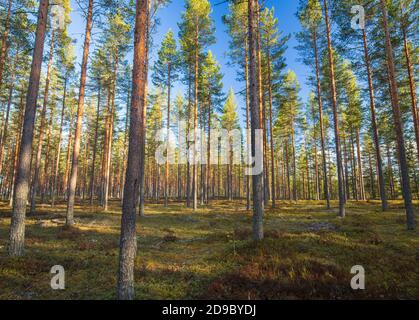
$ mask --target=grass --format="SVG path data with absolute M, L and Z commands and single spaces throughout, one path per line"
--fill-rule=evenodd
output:
M 137 219 L 138 250 L 135 273 L 137 299 L 394 299 L 419 299 L 419 232 L 406 230 L 402 202 L 391 202 L 391 210 L 385 213 L 380 212 L 380 202 L 348 202 L 346 219 L 338 218 L 335 210 L 326 211 L 322 202 L 280 202 L 275 210 L 267 209 L 265 215 L 265 239 L 259 243 L 251 241 L 251 212 L 244 210 L 244 204 L 239 202 L 213 201 L 209 207 L 202 208 L 196 213 L 179 203 L 172 203 L 168 209 L 159 204 L 151 204 L 146 207 L 146 217 Z M 114 299 L 117 278 L 120 214 L 119 202 L 113 202 L 108 212 L 101 212 L 99 208 L 76 207 L 76 228 L 64 228 L 65 205 L 61 204 L 54 208 L 40 206 L 36 215 L 27 218 L 26 235 L 26 252 L 24 257 L 10 258 L 7 254 L 7 242 L 11 211 L 4 202 L 0 207 L 0 299 Z M 62 265 L 66 272 L 66 290 L 52 290 L 50 286 L 51 275 L 49 271 L 53 265 Z M 355 265 L 363 265 L 366 273 L 366 290 L 351 290 L 351 267 Z

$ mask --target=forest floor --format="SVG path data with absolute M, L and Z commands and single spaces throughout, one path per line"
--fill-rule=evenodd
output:
M 337 218 L 335 210 L 326 211 L 322 202 L 279 202 L 275 210 L 267 209 L 265 215 L 265 240 L 255 244 L 251 239 L 251 212 L 244 210 L 244 204 L 239 202 L 215 201 L 208 207 L 202 208 L 196 213 L 179 203 L 172 203 L 167 209 L 160 204 L 146 206 L 146 217 L 137 219 L 138 250 L 135 273 L 137 299 L 390 299 L 419 299 L 419 231 L 406 231 L 404 210 L 401 201 L 393 201 L 389 212 L 381 213 L 379 202 L 348 202 L 346 219 Z M 11 211 L 4 202 L 0 206 L 0 299 L 115 299 L 119 246 L 120 206 L 115 200 L 106 214 L 98 208 L 77 207 L 75 228 L 64 228 L 65 204 L 53 208 L 39 205 L 37 214 L 27 219 L 26 234 L 26 253 L 24 257 L 12 258 L 7 256 L 7 242 Z M 353 265 L 362 265 L 365 269 L 365 290 L 352 291 L 350 283 L 353 276 L 350 272 Z M 62 265 L 65 269 L 65 290 L 52 290 L 50 268 L 55 265 Z

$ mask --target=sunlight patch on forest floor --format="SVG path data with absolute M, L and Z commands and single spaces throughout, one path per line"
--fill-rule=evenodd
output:
M 322 202 L 279 202 L 276 209 L 267 208 L 265 215 L 265 240 L 255 244 L 251 239 L 251 212 L 245 210 L 243 202 L 213 201 L 209 207 L 201 208 L 196 213 L 179 203 L 171 203 L 167 209 L 160 204 L 146 205 L 146 218 L 138 218 L 138 253 L 135 270 L 137 299 L 293 299 L 310 298 L 314 299 L 419 298 L 419 232 L 406 231 L 404 212 L 400 201 L 391 202 L 391 211 L 382 214 L 379 202 L 348 202 L 346 219 L 337 218 L 336 210 L 326 211 Z M 0 299 L 115 299 L 119 245 L 120 211 L 119 202 L 113 201 L 108 212 L 101 212 L 101 208 L 76 207 L 76 225 L 73 229 L 64 227 L 65 203 L 53 208 L 40 206 L 37 214 L 27 218 L 26 253 L 25 257 L 11 258 L 6 255 L 10 210 L 3 202 L 0 207 Z M 366 291 L 353 291 L 350 286 L 350 268 L 355 265 L 363 265 L 366 272 Z M 66 290 L 56 291 L 50 288 L 50 270 L 53 265 L 62 265 L 66 271 Z

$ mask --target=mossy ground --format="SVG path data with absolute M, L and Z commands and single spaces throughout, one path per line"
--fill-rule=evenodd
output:
M 276 210 L 267 209 L 265 215 L 265 240 L 255 244 L 251 239 L 251 212 L 244 210 L 244 204 L 239 202 L 213 201 L 209 207 L 202 208 L 196 213 L 179 203 L 172 203 L 168 209 L 159 204 L 146 205 L 146 218 L 138 218 L 138 251 L 135 273 L 137 299 L 385 299 L 419 299 L 419 231 L 406 231 L 402 201 L 391 202 L 391 210 L 385 213 L 380 212 L 380 202 L 348 202 L 346 219 L 337 218 L 335 210 L 325 211 L 323 202 L 279 202 Z M 24 257 L 12 258 L 7 256 L 7 242 L 11 211 L 4 202 L 0 208 L 0 299 L 114 299 L 117 277 L 120 213 L 119 204 L 115 200 L 107 213 L 87 205 L 77 207 L 76 227 L 68 229 L 61 224 L 65 215 L 65 205 L 61 204 L 55 208 L 40 206 L 36 215 L 28 217 L 26 229 L 26 252 Z M 53 265 L 62 265 L 66 272 L 66 290 L 52 290 L 50 286 L 50 270 Z M 353 291 L 350 286 L 351 268 L 355 265 L 362 265 L 366 272 L 366 290 Z

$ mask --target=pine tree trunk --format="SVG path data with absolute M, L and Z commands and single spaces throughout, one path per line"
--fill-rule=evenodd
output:
M 209 97 L 208 112 L 208 128 L 207 149 L 207 155 L 206 176 L 206 188 L 205 192 L 206 198 L 206 203 L 208 206 L 209 202 L 210 180 L 211 170 L 212 169 L 211 162 L 211 132 L 212 126 L 211 128 L 212 116 L 212 109 L 211 96 Z
M 251 116 L 251 129 L 252 151 L 252 157 L 260 156 L 263 151 L 263 146 L 261 145 L 261 141 L 256 141 L 256 130 L 261 130 L 260 115 L 260 89 L 257 80 L 259 76 L 258 71 L 257 45 L 258 21 L 256 16 L 258 13 L 257 11 L 259 7 L 258 0 L 248 0 L 248 26 L 249 30 L 248 34 L 249 44 L 249 74 L 250 78 L 249 85 L 250 110 Z M 254 172 L 252 176 L 253 200 L 253 236 L 254 240 L 262 240 L 264 236 L 263 227 L 263 217 L 264 213 L 263 196 L 263 169 L 261 173 Z
M 293 169 L 292 167 L 293 173 L 293 199 L 294 201 L 298 201 L 297 188 L 297 176 L 296 157 L 295 139 L 294 124 L 294 119 L 292 119 L 291 127 L 292 125 L 291 134 L 291 138 L 292 158 L 292 163 Z
M 24 95 L 22 91 L 20 102 L 19 111 L 19 117 L 17 125 L 16 140 L 16 144 L 15 148 L 13 165 L 12 176 L 10 187 L 10 193 L 9 206 L 11 207 L 13 204 L 14 187 L 15 185 L 17 169 L 18 163 L 20 146 L 21 142 L 21 137 L 23 129 L 22 125 L 23 121 L 23 117 L 25 108 L 24 101 Z
M 60 156 L 61 156 L 62 134 L 64 122 L 64 118 L 66 105 L 67 83 L 67 76 L 64 80 L 63 98 L 62 105 L 60 124 L 60 125 L 57 148 L 56 154 L 55 167 L 53 183 L 52 192 L 51 206 L 54 207 L 55 205 L 55 199 L 57 195 L 58 176 L 59 172 Z
M 139 207 L 139 215 L 144 218 L 145 214 L 145 153 L 146 127 L 147 107 L 148 85 L 148 80 L 149 55 L 150 35 L 150 26 L 151 22 L 150 15 L 150 7 L 151 3 L 149 0 L 146 9 L 146 42 L 145 47 L 144 70 L 143 68 L 144 75 L 144 79 L 146 79 L 145 88 L 145 92 L 143 98 L 143 108 L 142 113 L 143 113 L 141 129 L 141 151 L 140 174 L 141 179 L 140 184 Z
M 417 152 L 418 160 L 419 158 L 419 119 L 417 107 L 416 90 L 415 81 L 413 73 L 414 73 L 412 66 L 411 59 L 410 55 L 405 27 L 402 27 L 404 46 L 405 55 L 407 67 L 409 81 L 409 85 L 411 100 L 411 108 L 413 119 L 416 142 Z
M 68 138 L 67 141 L 68 141 L 66 153 L 66 160 L 65 173 L 64 175 L 62 189 L 65 195 L 65 199 L 68 199 L 67 195 L 68 181 L 70 168 L 71 162 L 71 149 L 73 141 L 72 128 L 73 127 L 74 115 L 73 111 L 71 111 L 70 119 L 69 124 Z
M 383 19 L 383 23 L 385 34 L 387 64 L 389 75 L 391 94 L 391 98 L 394 122 L 396 132 L 399 160 L 401 169 L 402 183 L 402 189 L 406 212 L 407 222 L 407 230 L 415 230 L 415 221 L 410 188 L 409 176 L 406 152 L 404 138 L 403 127 L 401 119 L 399 101 L 397 80 L 396 79 L 396 75 L 395 66 L 388 22 L 388 17 L 386 4 L 385 0 L 380 0 Z
M 246 40 L 246 44 L 245 49 L 246 50 L 245 57 L 245 86 L 246 96 L 245 100 L 246 106 L 246 141 L 247 145 L 246 149 L 247 153 L 247 164 L 249 167 L 251 160 L 251 150 L 250 146 L 251 142 L 251 136 L 249 132 L 250 128 L 250 121 L 249 98 L 249 61 L 248 40 Z M 251 202 L 250 191 L 251 185 L 250 176 L 246 174 L 246 209 L 250 211 Z
M 101 99 L 101 81 L 99 78 L 98 83 L 98 94 L 97 101 L 96 118 L 94 138 L 93 152 L 92 161 L 92 165 L 90 181 L 90 205 L 93 206 L 94 199 L 95 181 L 95 169 L 96 165 L 97 145 L 98 134 L 99 120 L 100 105 Z
M 167 127 L 166 134 L 167 144 L 166 151 L 165 172 L 165 188 L 164 195 L 165 199 L 164 206 L 168 208 L 168 190 L 169 168 L 169 148 L 170 120 L 170 102 L 171 96 L 170 98 L 171 90 L 171 66 L 169 62 L 168 67 L 168 87 L 167 108 Z
M 4 122 L 3 129 L 0 135 L 0 174 L 2 173 L 3 163 L 4 148 L 8 137 L 8 130 L 10 111 L 11 106 L 12 102 L 14 89 L 15 85 L 15 74 L 16 74 L 14 65 L 15 67 L 17 59 L 16 57 L 11 71 L 12 72 L 9 90 L 8 95 L 8 100 L 7 105 L 6 114 Z
M 16 180 L 13 203 L 13 207 L 9 238 L 9 254 L 12 256 L 18 256 L 23 255 L 25 234 L 25 224 L 26 206 L 29 189 L 30 167 L 36 110 L 36 105 L 38 94 L 45 37 L 46 29 L 49 0 L 41 0 L 39 6 L 38 19 L 35 40 L 35 47 L 33 52 L 33 56 L 26 100 L 26 106 L 24 115 L 23 128 L 19 156 Z
M 107 151 L 105 167 L 105 180 L 104 191 L 105 189 L 104 196 L 104 211 L 108 210 L 109 191 L 111 180 L 111 164 L 112 150 L 113 134 L 115 111 L 115 107 L 116 85 L 117 80 L 118 60 L 118 51 L 115 56 L 116 56 L 114 67 L 114 72 L 113 76 L 111 108 L 109 116 L 108 130 Z
M 71 227 L 74 223 L 74 214 L 75 194 L 77 182 L 78 166 L 79 155 L 80 151 L 81 137 L 82 124 L 84 108 L 85 88 L 87 73 L 87 67 L 89 52 L 93 19 L 93 0 L 89 0 L 89 4 L 88 8 L 83 53 L 80 81 L 78 104 L 75 133 L 74 136 L 74 141 L 72 162 L 68 188 L 68 196 L 66 220 L 66 225 Z
M 51 140 L 53 113 L 51 109 L 50 119 L 48 127 L 47 140 L 45 155 L 44 171 L 43 178 L 41 175 L 41 203 L 44 203 L 46 193 L 47 193 L 49 182 L 49 164 L 51 141 Z
M 196 25 L 195 46 L 195 59 L 194 64 L 195 68 L 194 73 L 195 77 L 194 78 L 195 83 L 194 86 L 195 91 L 194 94 L 194 113 L 193 115 L 194 127 L 193 138 L 194 136 L 193 161 L 193 210 L 196 211 L 198 207 L 197 205 L 198 191 L 198 176 L 197 153 L 197 141 L 198 119 L 198 83 L 199 77 L 198 79 L 199 71 L 199 33 L 198 24 Z
M 120 243 L 118 287 L 117 294 L 119 300 L 130 300 L 134 299 L 135 292 L 134 287 L 134 269 L 137 247 L 136 224 L 136 209 L 140 189 L 141 173 L 141 157 L 142 147 L 141 134 L 144 114 L 143 112 L 145 99 L 147 78 L 144 78 L 146 65 L 145 61 L 146 57 L 146 50 L 147 34 L 146 30 L 148 6 L 148 0 L 137 0 L 136 9 L 136 20 L 135 25 L 133 70 L 130 127 L 128 158 L 122 213 Z
M 9 0 L 7 12 L 5 20 L 3 35 L 2 40 L 2 45 L 0 51 L 0 88 L 2 87 L 3 79 L 3 73 L 6 59 L 7 55 L 8 45 L 8 40 L 10 29 L 10 25 L 12 6 L 12 0 Z
M 367 37 L 365 29 L 363 29 L 363 41 L 365 61 L 367 71 L 368 79 L 370 102 L 371 122 L 372 126 L 376 157 L 379 178 L 381 203 L 382 207 L 382 211 L 386 211 L 388 208 L 388 203 L 386 194 L 385 189 L 385 184 L 383 168 L 381 152 L 380 148 L 379 135 L 376 117 L 375 97 L 374 90 L 373 81 L 372 77 L 371 64 L 368 50 Z
M 343 174 L 342 159 L 340 139 L 339 118 L 338 113 L 337 98 L 335 76 L 333 55 L 333 51 L 331 39 L 331 28 L 329 19 L 329 15 L 327 3 L 327 0 L 323 0 L 324 4 L 324 9 L 326 24 L 326 28 L 328 48 L 328 52 L 330 72 L 331 89 L 332 103 L 334 123 L 335 143 L 336 160 L 337 164 L 338 182 L 339 206 L 339 217 L 345 217 L 345 195 Z
M 322 154 L 322 158 L 324 182 L 324 192 L 326 201 L 326 205 L 327 209 L 330 209 L 330 195 L 327 170 L 326 152 L 325 139 L 325 134 L 323 116 L 323 107 L 322 98 L 320 73 L 319 58 L 317 43 L 317 33 L 314 31 L 313 36 L 316 71 L 317 95 L 318 101 L 319 115 L 320 133 L 320 137 Z
M 366 200 L 365 195 L 365 190 L 363 174 L 362 159 L 361 155 L 360 136 L 360 130 L 361 129 L 357 128 L 356 135 L 357 154 L 358 166 L 359 186 L 360 192 L 360 196 L 361 200 L 365 201 Z
M 314 148 L 315 164 L 315 179 L 316 195 L 315 200 L 319 200 L 320 198 L 320 183 L 319 179 L 318 160 L 317 145 L 316 140 L 317 142 L 317 136 L 315 127 L 314 125 L 313 132 L 313 144 Z M 314 120 L 315 118 L 315 112 L 313 104 L 312 106 L 312 116 Z
M 53 60 L 54 47 L 55 43 L 54 34 L 54 30 L 51 37 L 51 40 L 49 58 L 44 94 L 43 105 L 40 117 L 41 119 L 39 130 L 38 144 L 35 162 L 35 168 L 34 175 L 32 183 L 31 196 L 31 200 L 30 215 L 34 215 L 36 208 L 36 194 L 38 190 L 39 176 L 40 169 L 43 144 L 44 135 L 44 131 L 46 124 L 46 111 L 48 102 L 50 81 L 51 75 L 51 71 Z
M 270 142 L 271 164 L 271 190 L 272 208 L 276 207 L 275 199 L 276 195 L 275 182 L 275 165 L 274 160 L 275 162 L 274 153 L 273 128 L 273 116 L 272 112 L 273 106 L 272 81 L 271 76 L 271 61 L 270 52 L 269 49 L 267 53 L 268 71 L 268 83 L 269 105 L 269 118 L 270 138 Z

